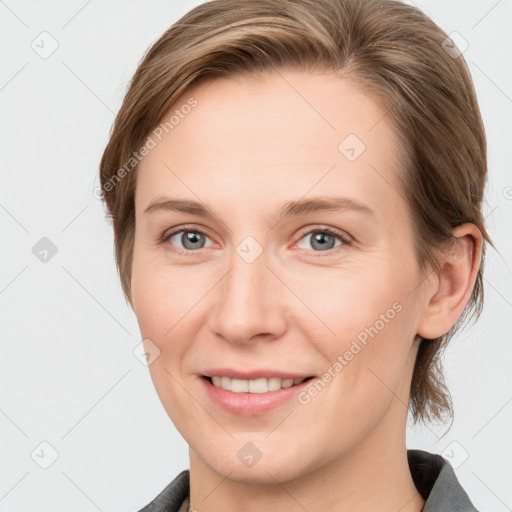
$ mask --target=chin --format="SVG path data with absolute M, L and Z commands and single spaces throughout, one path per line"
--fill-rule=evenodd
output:
M 202 457 L 205 464 L 222 477 L 242 483 L 263 484 L 275 484 L 276 480 L 280 482 L 290 481 L 301 476 L 307 471 L 306 462 L 299 448 L 288 445 L 288 450 L 271 447 L 264 448 L 264 434 L 260 443 L 261 451 L 256 446 L 259 442 L 236 442 L 236 447 L 220 447 L 214 452 Z

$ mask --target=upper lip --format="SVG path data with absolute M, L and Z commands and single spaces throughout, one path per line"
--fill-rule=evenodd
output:
M 248 380 L 253 380 L 261 378 L 268 378 L 275 377 L 283 379 L 291 379 L 306 378 L 314 375 L 306 373 L 300 374 L 296 373 L 284 372 L 279 370 L 265 369 L 257 369 L 249 371 L 242 371 L 229 368 L 214 368 L 212 369 L 206 370 L 201 374 L 206 377 L 221 376 L 225 376 L 237 379 Z

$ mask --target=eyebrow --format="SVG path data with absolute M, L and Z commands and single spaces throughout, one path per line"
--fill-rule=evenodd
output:
M 317 197 L 319 198 L 303 199 L 295 201 L 290 201 L 284 204 L 280 211 L 280 218 L 295 216 L 299 216 L 307 213 L 320 211 L 350 210 L 375 216 L 375 212 L 371 208 L 366 205 L 346 197 Z M 216 217 L 204 205 L 196 201 L 165 198 L 158 198 L 153 201 L 145 208 L 144 213 L 159 211 L 177 211 L 207 218 L 211 218 Z

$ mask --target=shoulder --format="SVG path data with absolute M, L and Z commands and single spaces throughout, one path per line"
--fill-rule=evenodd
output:
M 426 500 L 422 512 L 436 512 L 439 510 L 446 512 L 454 511 L 459 512 L 479 512 L 472 503 L 469 497 L 459 482 L 453 468 L 449 462 L 440 455 L 421 450 L 413 449 L 407 451 L 408 460 L 411 474 L 416 487 L 422 496 Z
M 179 512 L 182 504 L 188 498 L 190 489 L 189 470 L 187 469 L 178 474 L 173 481 L 168 484 L 155 498 L 154 500 L 137 512 Z

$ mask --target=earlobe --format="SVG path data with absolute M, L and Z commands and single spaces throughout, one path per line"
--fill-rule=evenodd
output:
M 437 274 L 437 279 L 429 281 L 435 284 L 428 289 L 423 312 L 418 328 L 417 334 L 426 339 L 434 339 L 447 333 L 461 315 L 470 297 L 479 271 L 482 252 L 482 235 L 477 226 L 471 223 L 467 223 L 454 228 L 453 237 L 445 246 L 440 255 L 441 263 L 441 269 Z

